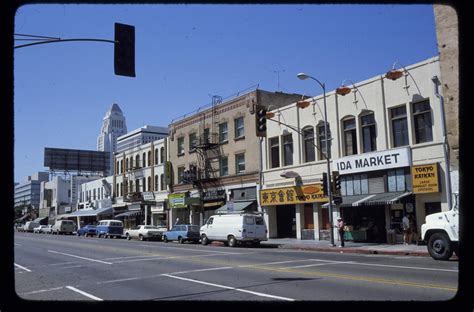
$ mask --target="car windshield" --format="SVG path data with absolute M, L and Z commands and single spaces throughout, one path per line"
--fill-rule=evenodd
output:
M 188 227 L 188 231 L 199 232 L 199 226 L 195 225 L 190 226 Z

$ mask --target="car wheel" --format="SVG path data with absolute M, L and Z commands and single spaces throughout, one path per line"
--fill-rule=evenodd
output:
M 229 247 L 235 247 L 237 245 L 237 241 L 234 236 L 229 236 L 228 239 L 228 243 Z
M 449 238 L 445 233 L 435 233 L 429 238 L 428 245 L 428 251 L 432 258 L 436 260 L 448 260 L 452 256 L 453 252 Z
M 86 237 L 90 236 L 89 235 L 87 232 L 83 235 Z
M 109 236 L 108 234 L 104 234 L 104 238 L 106 239 L 110 237 Z
M 163 241 L 166 243 L 168 243 L 168 240 L 166 235 L 164 236 L 163 237 Z
M 76 235 L 79 237 L 80 235 L 79 231 Z
M 144 241 L 145 239 L 143 235 L 139 235 L 139 239 L 140 241 Z
M 181 245 L 182 244 L 184 243 L 184 239 L 182 237 L 178 237 L 178 241 Z
M 204 233 L 201 237 L 201 244 L 204 245 L 208 245 L 209 241 L 206 235 Z

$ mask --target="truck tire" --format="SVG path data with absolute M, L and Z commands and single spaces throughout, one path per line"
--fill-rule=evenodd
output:
M 208 245 L 209 242 L 207 237 L 204 233 L 201 237 L 201 244 L 204 245 Z
M 234 236 L 229 236 L 228 239 L 228 246 L 231 247 L 235 247 L 237 245 L 237 241 Z
M 452 255 L 454 250 L 453 249 L 449 237 L 444 233 L 435 233 L 428 239 L 428 251 L 431 257 L 436 260 L 448 260 Z

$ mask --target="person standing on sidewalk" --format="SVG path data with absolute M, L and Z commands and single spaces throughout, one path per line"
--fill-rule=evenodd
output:
M 338 230 L 340 240 L 340 244 L 339 247 L 344 247 L 344 232 L 345 234 L 344 227 L 345 225 L 343 219 L 339 217 L 337 220 L 336 226 Z
M 403 236 L 405 246 L 406 244 L 407 246 L 410 242 L 411 234 L 410 221 L 407 215 L 405 215 L 402 220 Z

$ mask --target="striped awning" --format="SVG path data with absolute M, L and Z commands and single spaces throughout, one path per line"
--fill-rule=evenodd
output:
M 388 192 L 384 193 L 370 194 L 347 196 L 342 196 L 342 202 L 338 207 L 354 207 L 366 205 L 381 205 L 398 203 L 408 195 L 412 194 L 412 192 Z M 322 207 L 327 207 L 328 205 L 326 202 Z

